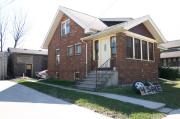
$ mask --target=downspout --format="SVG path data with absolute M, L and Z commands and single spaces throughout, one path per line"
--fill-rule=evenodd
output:
M 81 40 L 84 44 L 85 42 L 86 51 L 86 58 L 85 62 L 86 66 L 86 78 L 88 73 L 88 69 L 87 56 L 87 41 L 86 43 L 82 38 Z

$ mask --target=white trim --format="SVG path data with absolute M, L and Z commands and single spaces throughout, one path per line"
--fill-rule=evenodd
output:
M 143 60 L 143 57 L 142 52 L 143 54 L 142 49 L 142 40 L 140 40 L 140 44 L 141 52 L 141 60 Z
M 128 31 L 124 31 L 124 33 L 128 36 L 136 38 L 142 40 L 149 42 L 155 43 L 153 42 L 157 43 L 157 41 L 151 38 L 146 37 L 132 32 Z
M 67 26 L 66 28 L 68 21 L 70 26 L 70 19 L 69 18 L 61 22 L 61 30 L 60 28 L 61 33 L 61 37 L 63 37 L 70 33 L 71 29 L 71 27 L 69 32 L 67 32 L 67 28 Z M 62 34 L 63 24 L 65 25 L 65 34 Z
M 148 60 L 149 62 L 149 42 L 147 42 L 147 50 Z
M 66 46 L 69 47 L 73 47 L 75 45 L 68 45 L 70 46 Z
M 133 59 L 137 59 L 135 57 L 135 44 L 134 37 L 132 37 L 133 43 Z

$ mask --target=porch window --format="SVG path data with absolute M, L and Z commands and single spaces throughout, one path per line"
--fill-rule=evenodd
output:
M 70 34 L 70 19 L 66 19 L 68 20 L 62 22 L 61 25 L 61 36 L 64 36 L 68 34 L 69 32 Z
M 67 56 L 72 56 L 73 54 L 73 46 L 68 46 L 67 49 Z
M 134 47 L 135 45 L 135 58 L 137 59 L 141 59 L 141 45 L 140 40 L 135 38 L 134 43 L 135 43 Z
M 80 55 L 81 53 L 81 44 L 75 44 L 75 55 Z
M 149 41 L 149 60 L 154 60 L 154 47 L 153 43 L 150 43 Z
M 127 35 L 126 40 L 126 57 L 129 58 L 133 58 L 133 38 L 132 37 L 128 37 Z
M 60 64 L 60 49 L 56 49 L 56 64 Z
M 112 55 L 116 55 L 117 50 L 116 52 L 117 48 L 116 50 L 116 37 L 114 36 L 110 38 L 112 39 L 110 40 L 111 42 L 111 53 Z
M 142 41 L 142 58 L 143 60 L 147 60 L 148 59 L 147 46 L 147 41 Z

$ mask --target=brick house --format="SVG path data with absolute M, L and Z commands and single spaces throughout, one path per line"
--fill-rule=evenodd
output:
M 154 81 L 158 79 L 158 68 L 160 52 L 158 45 L 159 43 L 163 43 L 165 40 L 163 36 L 157 27 L 149 16 L 146 16 L 135 19 L 129 18 L 104 18 L 100 19 L 95 17 L 60 6 L 59 8 L 42 47 L 45 49 L 48 49 L 48 74 L 51 76 L 55 76 L 60 79 L 67 80 L 73 80 L 79 78 L 84 79 L 87 75 L 96 70 L 100 68 L 105 71 L 110 70 L 118 72 L 118 84 L 128 84 L 138 80 L 147 80 Z
M 161 62 L 161 66 L 165 67 L 169 67 L 176 68 L 180 69 L 180 40 L 176 40 L 172 41 L 169 41 L 165 43 L 160 44 L 161 47 L 164 47 L 164 50 L 162 50 L 160 56 Z

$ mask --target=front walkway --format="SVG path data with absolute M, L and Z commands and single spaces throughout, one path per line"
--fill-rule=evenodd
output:
M 8 81 L 0 81 L 0 118 L 3 119 L 109 119 L 109 117 L 104 116 L 91 110 L 81 107 L 59 99 L 53 97 L 37 91 L 14 82 Z
M 78 92 L 82 92 L 95 95 L 104 97 L 117 100 L 124 102 L 130 103 L 142 106 L 150 109 L 154 109 L 157 110 L 162 108 L 166 105 L 164 103 L 160 103 L 151 101 L 144 100 L 142 99 L 134 98 L 126 96 L 119 95 L 115 94 L 107 93 L 94 92 L 81 90 L 67 87 L 63 86 L 56 85 L 47 83 L 39 82 L 38 82 L 34 80 L 28 80 L 32 82 L 36 82 L 38 83 L 47 85 L 63 89 L 76 91 Z

